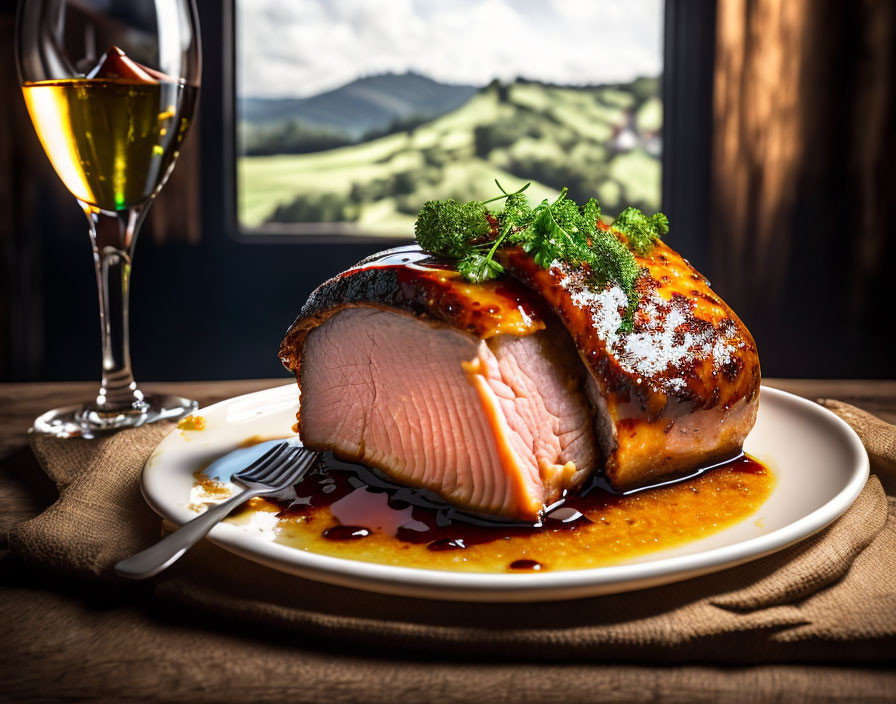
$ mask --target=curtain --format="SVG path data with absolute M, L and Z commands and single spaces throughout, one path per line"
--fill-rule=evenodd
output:
M 893 320 L 886 284 L 887 260 L 892 255 L 896 209 L 896 112 L 894 108 L 896 5 L 892 0 L 718 0 L 713 115 L 712 202 L 712 241 L 713 273 L 734 308 L 755 319 L 799 307 L 826 305 L 826 317 L 816 321 L 843 332 L 856 332 L 881 323 L 880 316 Z M 824 294 L 837 300 L 821 302 Z

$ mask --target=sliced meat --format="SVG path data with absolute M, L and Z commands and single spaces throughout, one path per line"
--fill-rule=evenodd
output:
M 548 313 L 539 313 L 527 291 L 512 281 L 472 287 L 448 269 L 426 266 L 419 257 L 412 262 L 369 262 L 329 282 L 314 293 L 280 348 L 284 363 L 296 373 L 302 391 L 298 430 L 306 446 L 373 466 L 401 483 L 429 489 L 461 507 L 478 512 L 532 520 L 565 490 L 579 485 L 599 464 L 591 409 L 584 392 L 587 375 L 568 334 Z
M 484 408 L 492 408 L 495 412 L 490 415 L 496 432 L 507 439 L 507 449 L 520 458 L 532 457 L 547 488 L 544 500 L 553 500 L 563 489 L 579 486 L 595 466 L 597 459 L 591 412 L 582 390 L 586 375 L 567 334 L 558 326 L 551 326 L 545 331 L 526 337 L 500 335 L 479 343 L 475 360 L 463 365 L 468 379 L 477 392 Z

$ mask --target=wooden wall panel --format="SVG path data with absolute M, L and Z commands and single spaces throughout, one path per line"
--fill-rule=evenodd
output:
M 722 0 L 718 5 L 716 67 L 714 86 L 714 138 L 713 185 L 715 193 L 714 231 L 725 238 L 724 246 L 714 246 L 714 274 L 741 296 L 748 290 L 774 298 L 780 291 L 789 256 L 790 243 L 783 225 L 794 206 L 796 186 L 805 146 L 805 115 L 800 105 L 801 79 L 808 54 L 801 39 L 807 27 L 812 9 L 810 0 Z
M 753 329 L 764 355 L 778 375 L 836 374 L 838 369 L 852 369 L 851 374 L 878 374 L 892 362 L 886 341 L 896 320 L 888 263 L 896 254 L 896 64 L 896 4 L 889 0 L 718 0 L 714 87 L 711 221 L 712 277 L 720 292 Z

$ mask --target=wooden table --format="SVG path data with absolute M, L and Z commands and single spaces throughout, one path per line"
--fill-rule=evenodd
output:
M 664 668 L 631 664 L 581 664 L 559 665 L 496 662 L 430 661 L 392 654 L 333 650 L 310 643 L 297 643 L 295 636 L 259 631 L 240 624 L 221 624 L 193 612 L 153 603 L 146 592 L 90 582 L 62 579 L 25 565 L 3 550 L 0 554 L 0 698 L 15 701 L 70 699 L 232 701 L 324 701 L 352 686 L 361 686 L 367 701 L 407 702 L 504 701 L 514 691 L 516 701 L 587 701 L 610 698 L 616 702 L 648 698 L 658 683 L 699 671 L 713 684 L 705 700 L 741 696 L 757 701 L 771 698 L 776 691 L 758 692 L 754 683 L 771 669 L 779 691 L 822 699 L 833 682 L 848 682 L 856 696 L 882 694 L 882 681 L 896 698 L 896 678 L 876 668 L 774 665 L 743 668 L 720 668 L 697 665 Z M 0 385 L 0 530 L 37 514 L 55 499 L 55 488 L 43 474 L 27 446 L 26 432 L 32 419 L 48 408 L 79 402 L 97 391 L 94 383 Z M 768 384 L 809 398 L 830 397 L 848 401 L 896 423 L 896 381 L 764 380 Z M 147 391 L 163 389 L 195 398 L 203 404 L 288 382 L 289 378 L 239 381 L 144 385 Z M 267 664 L 264 672 L 247 672 L 239 666 L 240 654 L 263 655 Z M 215 670 L 218 687 L 209 689 L 207 674 L 185 664 L 194 663 L 199 652 Z M 468 674 L 487 667 L 491 688 L 470 691 Z M 588 669 L 588 690 L 571 691 L 568 683 L 574 670 Z M 310 663 L 327 662 L 328 681 L 302 677 Z M 162 634 L 167 648 L 147 648 Z M 396 681 L 417 684 L 394 687 Z

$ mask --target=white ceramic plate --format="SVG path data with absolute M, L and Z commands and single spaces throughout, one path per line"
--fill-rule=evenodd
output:
M 858 496 L 869 474 L 869 461 L 859 438 L 842 420 L 818 405 L 779 390 L 762 387 L 757 423 L 746 443 L 745 450 L 771 467 L 777 478 L 776 488 L 757 512 L 741 522 L 707 538 L 611 566 L 592 569 L 514 574 L 454 572 L 382 565 L 315 554 L 269 541 L 261 532 L 228 523 L 218 524 L 208 536 L 212 541 L 237 554 L 273 568 L 323 582 L 383 593 L 431 598 L 474 601 L 532 601 L 566 599 L 635 590 L 705 574 L 768 555 L 816 533 L 840 516 Z M 143 474 L 143 493 L 151 507 L 165 518 L 181 524 L 196 516 L 188 507 L 196 469 L 233 450 L 253 436 L 273 437 L 289 435 L 298 405 L 297 387 L 292 384 L 226 400 L 197 412 L 206 419 L 206 430 L 193 432 L 174 431 L 164 439 L 148 461 Z

